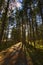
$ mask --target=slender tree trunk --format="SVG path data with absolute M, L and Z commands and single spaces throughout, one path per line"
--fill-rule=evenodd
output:
M 35 46 L 35 38 L 34 31 L 34 27 L 33 18 L 32 21 L 32 28 L 33 36 L 34 48 Z
M 23 16 L 22 18 L 22 48 L 23 46 Z
M 34 47 L 35 49 L 35 38 L 34 27 L 33 15 L 33 12 L 31 8 L 30 7 L 31 10 L 30 15 L 31 13 L 32 22 L 31 20 L 32 25 L 32 29 L 33 37 Z
M 43 15 L 42 11 L 43 5 L 39 0 L 38 6 L 41 14 L 42 20 L 42 26 L 43 24 Z
M 30 43 L 31 41 L 31 22 L 29 18 L 29 25 L 30 29 L 29 28 L 28 33 L 30 31 Z M 32 44 L 32 43 L 31 42 L 31 44 Z
M 24 23 L 23 25 L 23 22 L 25 22 L 23 17 L 22 16 L 22 44 L 25 44 L 26 46 L 26 35 L 25 28 L 26 30 L 25 26 L 26 27 Z

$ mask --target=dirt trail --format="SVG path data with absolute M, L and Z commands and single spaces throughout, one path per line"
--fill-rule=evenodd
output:
M 20 42 L 18 43 L 15 45 L 14 45 L 7 49 L 2 51 L 1 53 L 0 51 L 0 65 L 33 65 L 32 62 L 31 58 L 29 57 L 31 56 L 27 57 L 26 56 L 22 48 L 22 43 Z
M 22 43 L 20 42 L 18 43 L 15 45 L 14 45 L 7 49 L 2 51 L 1 53 L 0 51 L 0 65 L 14 65 L 16 61 L 16 59 L 17 59 L 21 49 L 22 45 Z

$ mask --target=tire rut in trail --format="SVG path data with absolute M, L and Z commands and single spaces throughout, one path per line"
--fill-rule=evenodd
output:
M 27 61 L 26 60 L 28 59 L 26 59 L 23 51 L 21 51 L 17 59 L 17 63 L 16 61 L 15 65 L 27 65 Z

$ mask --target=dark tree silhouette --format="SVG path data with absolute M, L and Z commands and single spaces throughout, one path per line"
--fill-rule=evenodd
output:
M 0 43 L 1 43 L 4 31 L 6 23 L 7 15 L 8 10 L 9 6 L 9 1 L 11 0 L 8 0 L 7 3 L 7 5 L 5 9 L 5 13 L 3 14 L 2 21 L 1 28 L 0 39 Z

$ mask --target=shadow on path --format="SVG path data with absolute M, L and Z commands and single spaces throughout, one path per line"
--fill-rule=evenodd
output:
M 4 56 L 2 60 L 0 60 L 0 65 L 14 65 L 16 61 L 16 59 L 17 59 L 19 54 L 21 50 L 21 43 L 17 43 L 19 44 L 14 45 L 6 51 L 1 54 Z M 1 57 L 1 56 L 0 55 L 0 57 Z

